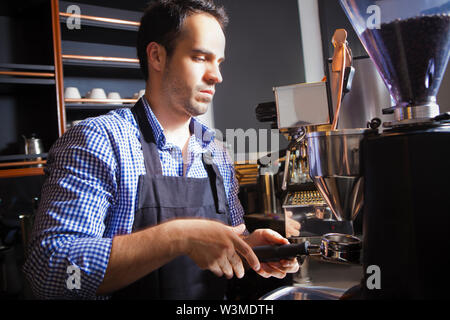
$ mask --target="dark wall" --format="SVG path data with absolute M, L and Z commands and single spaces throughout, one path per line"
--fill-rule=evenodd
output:
M 367 56 L 367 52 L 362 45 L 358 37 L 341 6 L 338 0 L 319 0 L 319 9 L 321 32 L 324 55 L 324 61 L 333 56 L 334 49 L 331 41 L 334 34 L 335 30 L 341 28 L 346 30 L 348 35 L 347 38 L 354 57 L 361 56 Z
M 227 29 L 226 60 L 223 66 L 222 73 L 224 80 L 217 88 L 214 104 L 214 115 L 215 127 L 225 133 L 225 129 L 240 128 L 245 130 L 250 128 L 261 129 L 270 129 L 270 124 L 258 122 L 255 115 L 255 108 L 260 102 L 274 101 L 273 87 L 278 86 L 304 82 L 304 70 L 298 9 L 297 0 L 246 0 L 242 1 L 230 0 L 217 0 L 216 2 L 224 5 L 230 17 L 230 21 Z

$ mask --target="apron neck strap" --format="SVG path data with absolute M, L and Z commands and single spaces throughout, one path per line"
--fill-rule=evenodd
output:
M 153 174 L 162 175 L 162 170 L 161 163 L 155 140 L 152 129 L 146 115 L 145 108 L 141 97 L 135 105 L 131 110 L 134 117 L 138 125 L 139 130 L 141 134 L 141 141 L 142 149 L 144 156 L 144 162 L 147 172 L 151 172 Z M 149 155 L 150 157 L 145 156 Z
M 227 214 L 228 203 L 224 186 L 223 178 L 216 164 L 213 163 L 211 154 L 208 150 L 207 152 L 203 154 L 202 158 L 203 164 L 207 172 L 214 197 L 217 212 L 223 214 Z

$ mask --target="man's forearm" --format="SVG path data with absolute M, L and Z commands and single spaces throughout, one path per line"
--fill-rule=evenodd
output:
M 183 253 L 182 241 L 175 221 L 171 221 L 136 232 L 130 234 L 117 236 L 113 238 L 110 256 L 104 278 L 97 291 L 97 295 L 102 295 L 109 294 L 130 284 L 162 266 Z

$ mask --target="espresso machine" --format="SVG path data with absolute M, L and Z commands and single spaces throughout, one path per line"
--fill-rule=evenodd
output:
M 394 120 L 367 119 L 367 128 L 339 128 L 339 107 L 343 97 L 338 95 L 330 128 L 323 127 L 318 130 L 312 124 L 305 134 L 310 176 L 323 199 L 338 221 L 352 221 L 361 213 L 363 219 L 361 263 L 363 271 L 360 283 L 341 296 L 350 299 L 440 299 L 448 296 L 449 282 L 447 272 L 450 266 L 444 255 L 450 242 L 447 235 L 450 227 L 449 206 L 447 202 L 450 197 L 450 174 L 448 168 L 450 156 L 450 113 L 441 113 L 436 101 L 436 96 L 449 60 L 450 48 L 450 0 L 411 1 L 407 0 L 340 0 L 341 5 L 379 73 L 391 96 L 392 105 L 378 105 L 383 113 L 392 115 Z M 340 46 L 342 62 L 337 86 L 342 93 L 347 54 L 344 40 Z M 335 247 L 345 247 L 345 237 L 335 237 Z M 301 254 L 308 254 L 309 250 L 308 244 L 301 246 Z M 298 126 L 303 128 L 311 124 L 297 121 Z M 303 101 L 295 108 L 300 111 Z M 321 246 L 323 256 L 327 247 Z M 314 102 L 320 106 L 320 99 Z
M 286 148 L 281 187 L 283 191 L 282 208 L 285 219 L 285 236 L 291 240 L 295 237 L 310 238 L 315 237 L 320 238 L 324 234 L 335 232 L 353 234 L 353 228 L 350 220 L 344 221 L 333 215 L 332 210 L 310 174 L 310 166 L 308 154 L 308 142 L 306 138 L 309 133 L 313 132 L 330 130 L 330 111 L 327 82 L 317 82 L 315 83 L 304 83 L 273 88 L 275 97 L 277 127 L 290 143 Z M 301 224 L 301 228 L 297 231 L 293 226 L 293 219 Z

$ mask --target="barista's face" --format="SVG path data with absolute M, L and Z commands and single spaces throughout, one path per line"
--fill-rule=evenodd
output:
M 186 18 L 180 35 L 176 42 L 172 55 L 167 61 L 162 78 L 162 87 L 163 93 L 171 106 L 180 112 L 186 113 L 190 116 L 197 116 L 205 113 L 212 101 L 215 90 L 215 85 L 222 82 L 222 78 L 219 67 L 224 58 L 225 42 L 225 36 L 217 20 L 213 16 L 206 14 L 194 14 Z

